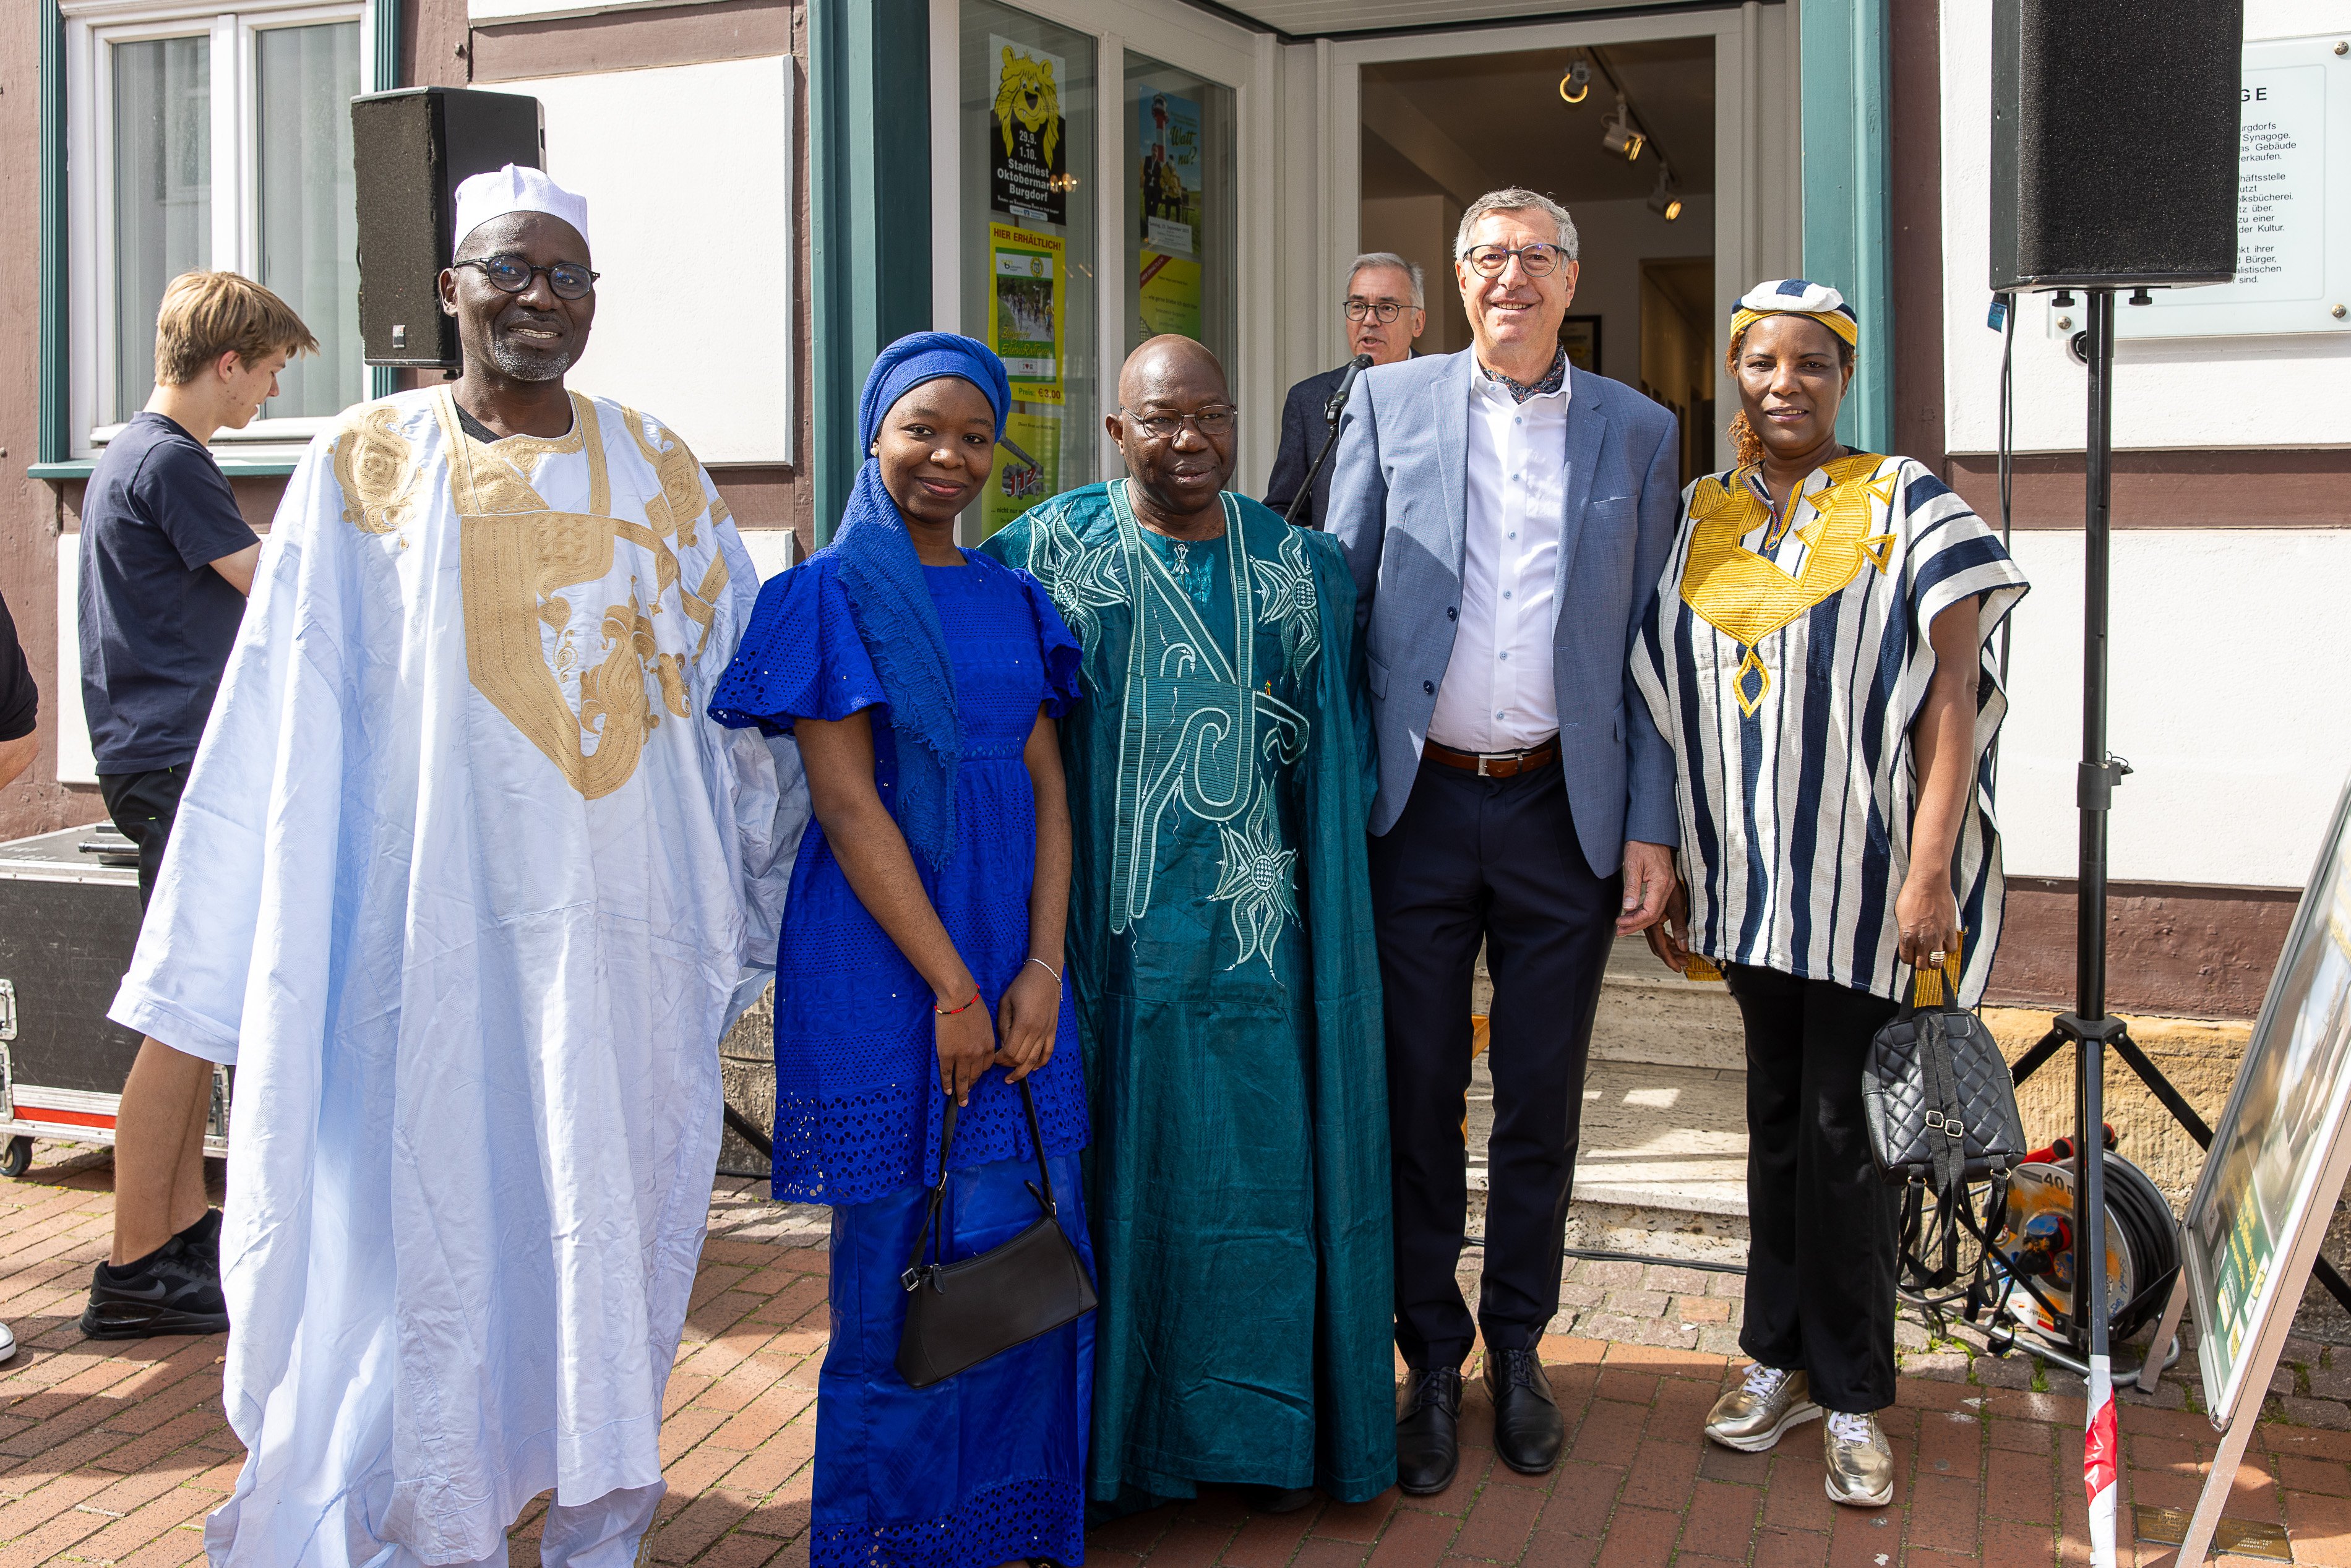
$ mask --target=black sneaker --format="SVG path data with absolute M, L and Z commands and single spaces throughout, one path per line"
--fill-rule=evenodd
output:
M 229 1322 L 217 1270 L 202 1245 L 183 1248 L 177 1238 L 153 1253 L 122 1269 L 104 1262 L 95 1268 L 89 1302 L 79 1321 L 82 1333 L 92 1340 L 121 1340 L 169 1335 L 199 1335 L 227 1332 Z
M 219 1274 L 219 1237 L 222 1222 L 222 1211 L 208 1207 L 203 1218 L 174 1236 L 170 1243 L 202 1262 L 217 1281 Z

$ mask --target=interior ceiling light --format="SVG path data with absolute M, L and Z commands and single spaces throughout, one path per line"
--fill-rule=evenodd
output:
M 1683 212 L 1683 200 L 1672 188 L 1667 172 L 1661 168 L 1656 189 L 1647 200 L 1648 208 L 1668 222 L 1677 221 Z
M 1621 154 L 1629 162 L 1638 159 L 1646 141 L 1645 134 L 1631 124 L 1626 104 L 1620 96 L 1614 113 L 1604 131 L 1603 146 L 1608 152 Z
M 1572 65 L 1559 84 L 1559 94 L 1564 101 L 1572 105 L 1580 104 L 1589 96 L 1590 68 L 1586 60 L 1579 57 Z

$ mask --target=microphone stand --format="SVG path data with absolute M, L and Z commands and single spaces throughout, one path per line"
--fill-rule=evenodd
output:
M 1285 522 L 1296 525 L 1298 510 L 1311 493 L 1314 483 L 1335 442 L 1343 408 L 1351 394 L 1355 377 L 1371 363 L 1370 355 L 1359 355 L 1351 361 L 1342 381 L 1325 407 L 1327 428 L 1326 439 L 1284 516 Z

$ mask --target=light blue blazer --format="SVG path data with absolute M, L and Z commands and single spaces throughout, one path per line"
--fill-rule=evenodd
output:
M 1627 838 L 1670 845 L 1677 841 L 1674 756 L 1631 683 L 1627 654 L 1673 545 L 1678 512 L 1678 426 L 1672 413 L 1622 383 L 1571 369 L 1564 512 L 1555 587 L 1554 674 L 1566 789 L 1581 845 L 1595 875 L 1614 874 Z M 1360 376 L 1343 416 L 1325 527 L 1343 544 L 1357 587 L 1379 760 L 1379 787 L 1369 823 L 1374 836 L 1387 833 L 1404 810 L 1458 630 L 1466 535 L 1466 462 L 1473 351 L 1375 367 Z

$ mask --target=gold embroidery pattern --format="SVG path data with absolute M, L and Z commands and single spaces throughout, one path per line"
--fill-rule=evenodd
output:
M 584 451 L 589 465 L 590 509 L 583 513 L 552 510 L 511 458 L 514 438 L 485 444 L 464 434 L 445 388 L 435 402 L 451 456 L 452 498 L 460 519 L 460 561 L 469 675 L 474 685 L 590 800 L 613 792 L 633 777 L 646 738 L 665 711 L 682 719 L 690 712 L 684 660 L 659 648 L 654 622 L 681 567 L 662 529 L 611 516 L 611 482 L 594 403 L 575 394 L 570 446 L 532 439 L 532 458 L 559 450 Z M 613 572 L 617 540 L 644 549 L 653 559 L 655 585 L 649 600 L 632 589 L 625 601 L 605 606 L 598 627 L 602 653 L 579 673 L 580 704 L 574 712 L 562 679 L 581 663 L 571 636 L 575 606 L 564 591 L 599 583 Z M 697 661 L 709 643 L 716 597 L 729 579 L 722 553 L 705 570 L 699 595 L 680 592 L 680 609 L 703 632 L 692 658 Z M 544 651 L 543 627 L 559 639 L 552 660 Z
M 1741 482 L 1727 487 L 1712 475 L 1701 479 L 1691 503 L 1692 538 L 1682 585 L 1682 597 L 1695 613 L 1747 650 L 1851 585 L 1870 558 L 1870 526 L 1880 504 L 1890 507 L 1895 475 L 1873 480 L 1882 456 L 1856 453 L 1825 466 L 1828 484 L 1807 498 L 1814 517 L 1796 532 L 1808 547 L 1802 570 L 1793 576 L 1740 542 L 1767 519 L 1765 505 Z
M 700 465 L 685 444 L 665 427 L 632 409 L 624 409 L 625 423 L 638 447 L 655 471 L 664 491 L 659 500 L 648 497 L 644 504 L 647 517 L 654 532 L 665 538 L 674 531 L 682 548 L 693 549 L 698 540 L 695 524 L 706 509 Z M 651 423 L 658 439 L 648 439 L 644 427 Z
M 379 404 L 357 409 L 332 442 L 334 473 L 344 496 L 344 519 L 364 533 L 381 535 L 395 532 L 412 517 L 417 472 L 413 445 L 396 427 L 400 411 L 387 404 Z

